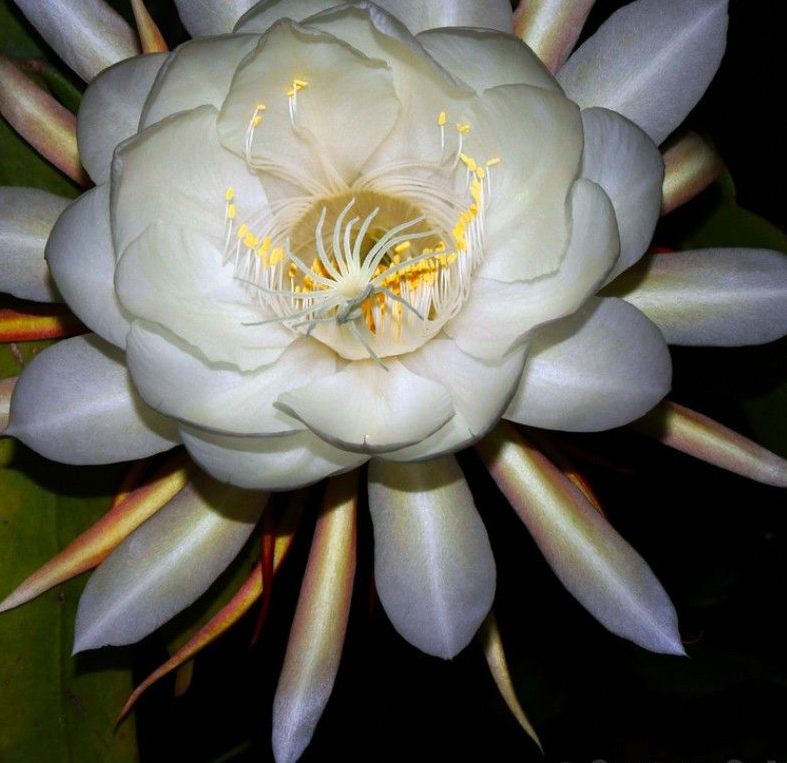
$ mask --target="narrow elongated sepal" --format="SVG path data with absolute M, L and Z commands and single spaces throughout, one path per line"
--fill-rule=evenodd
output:
M 633 305 L 655 323 L 669 344 L 693 346 L 739 346 L 767 343 L 787 334 L 787 255 L 776 251 L 740 248 L 719 248 L 660 254 L 645 259 L 610 285 L 608 293 L 622 298 Z
M 702 137 L 691 131 L 687 131 L 676 140 L 668 142 L 663 153 L 665 168 L 665 176 L 663 181 L 661 214 L 664 215 L 686 203 L 698 195 L 717 179 L 725 167 L 718 154 Z
M 112 507 L 108 513 L 16 588 L 0 605 L 0 612 L 6 611 L 29 601 L 55 586 L 99 564 L 132 532 L 173 498 L 186 484 L 190 471 L 186 457 L 181 454 L 172 459 L 146 484 L 129 493 L 125 499 Z
M 780 487 L 787 487 L 787 461 L 768 450 L 706 416 L 670 401 L 663 401 L 658 407 L 631 426 L 666 445 L 729 471 L 759 482 Z
M 112 64 L 135 55 L 139 52 L 138 40 L 133 30 L 122 17 L 103 0 L 59 0 L 55 2 L 40 0 L 13 0 L 45 40 L 64 61 L 85 81 L 89 81 L 102 70 Z
M 250 535 L 267 502 L 268 493 L 245 491 L 218 483 L 204 475 L 197 475 L 164 507 L 122 542 L 91 576 L 80 599 L 76 620 L 74 653 L 103 646 L 134 643 L 147 635 L 193 602 L 207 589 L 238 553 Z
M 478 451 L 499 487 L 528 529 L 555 573 L 570 593 L 600 622 L 611 631 L 651 651 L 679 655 L 684 654 L 678 630 L 675 610 L 666 593 L 646 563 L 594 508 L 575 485 L 509 425 L 500 425 L 477 445 Z
M 87 178 L 79 160 L 76 137 L 76 118 L 50 95 L 28 78 L 5 56 L 0 53 L 0 112 L 20 135 L 40 153 L 75 182 L 85 185 Z M 48 2 L 40 5 L 49 7 Z
M 461 470 L 452 455 L 423 462 L 403 463 L 372 461 L 369 470 L 369 506 L 374 527 L 375 549 L 375 579 L 380 600 L 394 627 L 409 642 L 426 653 L 446 659 L 453 658 L 470 642 L 491 608 L 496 584 L 496 570 L 487 534 Z
M 158 27 L 151 16 L 142 0 L 131 0 L 132 7 L 143 53 L 156 53 L 167 52 L 169 49 Z
M 0 435 L 4 431 L 9 419 L 10 405 L 10 399 L 18 377 L 11 377 L 0 380 Z
M 491 610 L 479 632 L 479 639 L 482 645 L 485 657 L 494 681 L 501 695 L 512 714 L 522 728 L 531 738 L 543 753 L 543 748 L 536 732 L 526 715 L 520 704 L 515 691 L 495 615 Z
M 28 305 L 24 311 L 11 308 L 0 308 L 0 342 L 18 342 L 51 339 L 58 339 L 85 333 L 87 329 L 65 305 L 44 305 L 38 306 Z
M 308 745 L 330 695 L 339 665 L 350 607 L 356 559 L 356 524 L 358 475 L 357 471 L 329 480 L 322 511 L 317 523 L 273 706 L 273 750 L 276 763 L 294 763 Z
M 561 67 L 576 44 L 588 15 L 596 0 L 573 0 L 569 2 L 562 0 L 521 0 L 514 16 L 514 33 L 534 51 L 551 72 L 555 72 Z
M 0 189 L 0 290 L 22 299 L 28 299 L 40 302 L 63 302 L 58 294 L 48 270 L 44 257 L 46 241 L 57 219 L 70 203 L 68 199 L 34 188 L 5 187 Z
M 262 563 L 257 563 L 249 576 L 227 604 L 223 607 L 179 649 L 164 663 L 154 671 L 133 691 L 119 714 L 116 722 L 119 723 L 130 711 L 138 699 L 149 687 L 168 674 L 182 667 L 197 654 L 235 624 L 258 600 L 264 591 Z M 273 556 L 273 572 L 277 571 L 289 552 L 299 524 L 303 506 L 301 501 L 289 503 L 284 515 L 276 526 Z

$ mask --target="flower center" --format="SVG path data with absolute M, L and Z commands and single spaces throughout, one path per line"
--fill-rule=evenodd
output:
M 252 112 L 246 136 L 246 160 L 250 170 L 285 178 L 309 194 L 282 200 L 246 221 L 238 221 L 234 188 L 228 187 L 225 196 L 225 261 L 233 261 L 236 278 L 247 283 L 259 301 L 266 318 L 249 326 L 280 322 L 295 331 L 317 338 L 348 360 L 371 358 L 384 366 L 382 359 L 415 350 L 436 334 L 458 311 L 469 294 L 471 275 L 482 259 L 484 211 L 490 189 L 490 168 L 500 161 L 495 157 L 482 166 L 462 151 L 464 138 L 471 130 L 470 124 L 457 123 L 453 149 L 447 145 L 446 114 L 441 111 L 436 120 L 443 154 L 434 162 L 397 162 L 360 177 L 348 188 L 332 190 L 314 188 L 291 167 L 252 158 L 252 147 L 266 107 L 259 103 Z M 310 83 L 295 79 L 287 92 L 291 123 L 295 126 L 298 94 Z

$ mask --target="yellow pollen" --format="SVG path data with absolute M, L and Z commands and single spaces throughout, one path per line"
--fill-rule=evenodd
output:
M 300 79 L 294 79 L 291 86 L 287 91 L 288 97 L 293 97 L 299 92 L 305 88 L 309 85 L 308 81 Z
M 270 266 L 273 267 L 279 264 L 283 261 L 285 253 L 283 249 L 278 247 L 273 249 L 270 258 Z
M 464 122 L 466 123 L 457 123 L 456 128 L 459 133 L 463 135 L 469 134 L 471 130 L 471 124 Z
M 439 115 L 438 114 L 437 122 L 438 126 L 442 127 L 446 124 L 447 120 L 447 116 L 445 111 L 441 111 Z
M 239 239 L 243 239 L 249 232 L 248 226 L 244 223 L 238 228 L 237 235 Z
M 226 190 L 225 195 L 225 201 L 230 202 L 234 199 L 235 195 L 235 191 L 233 187 L 229 186 Z
M 404 241 L 394 247 L 394 251 L 397 255 L 410 249 L 412 245 L 410 241 Z
M 498 157 L 494 157 L 486 162 L 486 166 L 489 167 L 494 166 L 500 163 L 502 158 Z
M 233 220 L 236 218 L 237 210 L 235 204 L 229 204 L 227 208 L 226 215 L 228 219 Z
M 460 159 L 472 173 L 476 172 L 477 168 L 477 164 L 473 158 L 463 153 L 459 154 Z
M 252 128 L 256 128 L 260 125 L 262 121 L 262 117 L 258 115 L 256 115 L 252 117 L 250 124 Z
M 243 243 L 247 248 L 252 249 L 256 248 L 259 243 L 259 239 L 251 233 L 249 231 L 244 237 Z

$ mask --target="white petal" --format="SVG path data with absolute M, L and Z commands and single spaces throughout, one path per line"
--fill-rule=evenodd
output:
M 85 81 L 89 81 L 105 68 L 117 62 L 136 55 L 139 51 L 139 44 L 135 33 L 122 17 L 103 0 L 61 0 L 55 3 L 38 0 L 15 0 L 16 4 L 55 52 Z
M 423 439 L 438 430 L 453 414 L 450 396 L 442 385 L 414 374 L 394 358 L 386 358 L 384 369 L 372 360 L 352 361 L 341 371 L 281 395 L 278 402 L 281 407 L 299 418 L 316 434 L 341 448 L 367 453 L 395 450 Z
M 273 364 L 245 373 L 226 365 L 209 363 L 199 353 L 164 330 L 135 320 L 129 339 L 127 363 L 135 385 L 145 400 L 156 410 L 186 422 L 222 433 L 263 435 L 287 433 L 305 428 L 303 424 L 274 407 L 274 402 L 283 391 L 301 386 L 308 381 L 336 372 L 336 355 L 316 341 L 304 336 L 292 343 Z
M 557 76 L 566 93 L 582 107 L 599 106 L 619 112 L 639 126 L 659 145 L 685 118 L 704 93 L 717 70 L 725 49 L 727 26 L 727 0 L 636 0 L 614 13 L 568 60 Z
M 513 18 L 510 1 L 506 0 L 474 0 L 470 3 L 466 0 L 379 0 L 378 5 L 397 17 L 415 34 L 425 30 L 444 27 L 478 27 L 511 34 L 513 30 Z
M 11 421 L 5 433 L 15 437 L 46 457 L 63 463 L 78 464 L 110 463 L 145 457 L 171 448 L 179 439 L 171 422 L 148 408 L 134 392 L 120 352 L 94 335 L 67 339 L 45 350 L 33 359 L 19 379 L 11 403 Z
M 195 601 L 227 567 L 247 541 L 267 502 L 267 494 L 244 491 L 215 483 L 203 475 L 186 488 L 122 542 L 91 576 L 79 601 L 75 629 L 74 653 L 107 645 L 123 645 L 139 641 Z
M 483 27 L 509 33 L 513 31 L 513 21 L 510 3 L 505 0 L 447 0 L 378 0 L 375 4 L 402 21 L 413 34 L 429 29 L 440 27 Z M 338 4 L 333 0 L 267 0 L 256 5 L 238 24 L 235 31 L 264 31 L 281 18 L 290 18 L 296 21 L 301 21 L 314 14 Z
M 257 45 L 259 38 L 254 35 L 228 35 L 186 42 L 169 55 L 152 88 L 141 115 L 139 127 L 142 130 L 175 113 L 209 105 L 220 108 L 227 94 L 236 69 L 245 56 Z
M 614 207 L 620 233 L 621 251 L 619 260 L 608 277 L 608 281 L 636 262 L 645 252 L 649 245 L 660 214 L 664 165 L 660 152 L 646 134 L 633 123 L 614 112 L 598 108 L 582 110 L 582 118 L 585 136 L 585 145 L 581 174 L 600 185 L 610 198 Z
M 503 85 L 486 91 L 467 120 L 472 128 L 465 141 L 465 151 L 480 164 L 499 158 L 501 163 L 488 168 L 491 191 L 485 213 L 485 259 L 478 273 L 483 277 L 508 282 L 533 278 L 556 271 L 568 243 L 570 230 L 566 207 L 566 199 L 579 172 L 583 140 L 580 114 L 575 105 L 559 94 L 523 85 Z
M 219 118 L 218 127 L 223 144 L 244 157 L 249 124 L 259 103 L 266 107 L 251 144 L 250 155 L 253 162 L 294 167 L 308 179 L 307 191 L 317 182 L 324 190 L 340 190 L 356 179 L 362 165 L 391 129 L 399 109 L 390 71 L 384 61 L 368 58 L 327 34 L 281 21 L 263 37 L 258 47 L 238 68 Z M 297 95 L 295 115 L 291 116 L 288 94 L 296 72 L 298 79 L 308 83 Z
M 611 286 L 610 291 L 634 305 L 659 326 L 667 341 L 671 344 L 709 346 L 736 346 L 765 343 L 779 338 L 787 332 L 787 256 L 775 251 L 731 248 L 701 250 L 653 256 Z
M 0 290 L 20 298 L 44 302 L 62 301 L 50 276 L 44 257 L 44 250 L 48 236 L 58 217 L 69 204 L 69 200 L 35 188 L 2 187 L 0 191 Z
M 109 183 L 89 190 L 67 208 L 55 225 L 46 247 L 46 258 L 58 288 L 71 309 L 85 325 L 116 346 L 124 349 L 130 324 L 127 316 L 118 302 L 114 286 L 115 259 L 109 223 Z
M 519 387 L 505 415 L 507 419 L 544 428 L 573 431 L 597 431 L 623 425 L 643 415 L 659 402 L 669 390 L 671 378 L 671 363 L 668 349 L 656 326 L 623 300 L 594 298 L 576 314 L 540 328 L 534 334 L 533 347 Z
M 619 243 L 615 214 L 609 199 L 599 186 L 585 179 L 575 182 L 570 198 L 571 212 L 571 239 L 560 268 L 554 273 L 528 282 L 504 283 L 486 278 L 474 278 L 470 296 L 458 316 L 446 325 L 446 331 L 464 351 L 480 358 L 499 358 L 524 339 L 529 331 L 537 325 L 572 313 L 597 289 L 618 257 Z
M 317 482 L 327 476 L 347 471 L 366 462 L 367 456 L 340 450 L 325 442 L 310 432 L 261 438 L 223 436 L 185 425 L 180 429 L 183 441 L 193 460 L 204 470 L 220 481 L 247 488 L 270 490 L 290 490 Z
M 374 528 L 375 581 L 380 600 L 396 630 L 409 642 L 426 653 L 449 659 L 459 653 L 471 640 L 490 609 L 495 593 L 496 571 L 488 537 L 460 468 L 453 457 L 447 456 L 427 462 L 412 464 L 372 461 L 369 471 L 369 506 Z
M 80 160 L 92 179 L 97 184 L 109 182 L 113 153 L 118 144 L 137 133 L 143 106 L 159 70 L 167 58 L 166 54 L 151 54 L 135 57 L 121 62 L 103 71 L 88 87 L 80 104 L 77 123 L 77 138 Z
M 179 15 L 188 32 L 194 37 L 204 37 L 218 35 L 231 32 L 239 18 L 255 4 L 255 0 L 222 0 L 218 2 L 214 0 L 175 0 Z
M 258 324 L 265 316 L 258 311 L 254 298 L 234 276 L 232 263 L 222 264 L 222 253 L 205 238 L 194 231 L 157 224 L 152 226 L 130 245 L 116 268 L 116 289 L 123 307 L 133 316 L 158 323 L 202 352 L 210 361 L 230 363 L 243 370 L 250 370 L 274 361 L 300 335 L 276 323 Z
M 467 83 L 478 92 L 500 85 L 528 85 L 561 93 L 561 89 L 552 75 L 528 46 L 515 37 L 478 29 L 449 29 L 433 29 L 418 35 L 417 39 L 430 54 L 453 75 Z
M 490 472 L 513 507 L 525 524 L 556 575 L 571 594 L 600 622 L 612 632 L 655 652 L 679 655 L 685 654 L 680 640 L 676 612 L 665 591 L 646 563 L 587 500 L 577 487 L 538 451 L 513 433 L 496 430 L 492 436 L 480 444 L 479 449 Z
M 265 211 L 267 202 L 262 186 L 254 173 L 249 172 L 245 162 L 221 146 L 216 133 L 216 110 L 208 106 L 169 117 L 127 141 L 118 150 L 113 161 L 111 218 L 116 257 L 121 257 L 127 246 L 155 221 L 205 234 L 223 252 L 226 227 L 226 191 L 231 186 L 235 192 L 235 203 L 239 223 Z
M 384 458 L 400 461 L 418 460 L 459 450 L 479 438 L 498 421 L 515 390 L 521 375 L 526 353 L 524 347 L 516 350 L 498 361 L 480 360 L 461 351 L 453 340 L 440 336 L 431 340 L 419 350 L 401 357 L 402 364 L 416 375 L 438 382 L 448 391 L 456 413 L 443 427 L 425 440 L 399 451 L 385 454 Z

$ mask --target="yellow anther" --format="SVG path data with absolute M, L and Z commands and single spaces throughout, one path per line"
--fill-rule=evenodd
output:
M 298 272 L 298 267 L 293 261 L 288 267 L 288 274 L 289 278 L 293 279 L 297 276 Z
M 256 110 L 257 112 L 266 110 L 267 106 L 263 103 L 258 103 L 256 107 Z
M 394 252 L 399 254 L 410 249 L 412 245 L 410 241 L 405 241 L 400 243 L 394 247 Z
M 478 167 L 475 171 L 475 175 L 479 180 L 483 180 L 485 178 L 486 174 L 486 170 L 482 167 Z
M 243 242 L 246 247 L 250 249 L 254 249 L 258 246 L 259 242 L 259 238 L 255 236 L 249 232 L 244 236 Z
M 228 219 L 233 220 L 235 219 L 237 214 L 237 210 L 235 205 L 230 203 L 227 207 L 226 215 Z
M 268 252 L 270 250 L 272 242 L 270 236 L 264 236 L 260 248 L 260 253 Z
M 254 115 L 250 121 L 250 125 L 252 129 L 256 128 L 260 125 L 262 121 L 262 117 L 258 115 Z
M 439 252 L 443 252 L 447 249 L 445 242 L 441 240 L 442 241 L 439 241 L 434 250 L 434 251 Z
M 275 266 L 279 264 L 283 261 L 285 254 L 283 248 L 274 248 L 270 256 L 270 265 L 271 267 Z
M 308 81 L 300 79 L 294 79 L 291 86 L 287 91 L 288 97 L 293 97 L 300 91 L 305 88 L 309 85 Z
M 486 166 L 489 167 L 494 166 L 500 163 L 502 158 L 498 157 L 494 157 L 486 162 Z
M 237 232 L 238 238 L 243 239 L 249 232 L 249 228 L 244 222 L 239 228 Z
M 225 201 L 230 202 L 234 199 L 235 195 L 235 191 L 233 187 L 229 186 L 226 190 L 225 195 Z
M 471 124 L 464 122 L 462 123 L 457 123 L 456 128 L 459 133 L 463 135 L 470 133 L 471 129 Z
M 477 170 L 477 164 L 475 160 L 471 157 L 463 153 L 459 154 L 460 159 L 472 173 Z M 469 132 L 469 125 L 468 130 Z
M 438 116 L 437 121 L 438 126 L 442 127 L 446 124 L 447 120 L 447 116 L 445 111 L 441 111 Z

